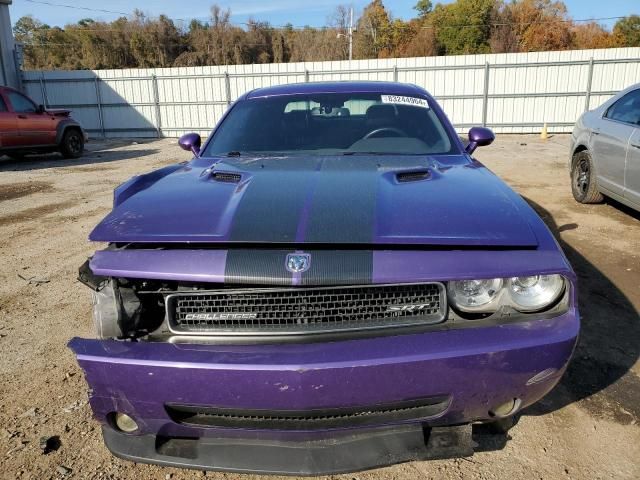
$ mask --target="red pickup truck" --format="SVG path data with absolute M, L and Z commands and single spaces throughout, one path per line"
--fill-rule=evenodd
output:
M 23 158 L 25 154 L 58 151 L 66 158 L 79 158 L 82 154 L 87 135 L 79 123 L 70 116 L 70 110 L 62 109 L 45 109 L 42 105 L 38 105 L 25 95 L 9 87 L 0 86 L 0 156 L 4 154 L 15 159 Z

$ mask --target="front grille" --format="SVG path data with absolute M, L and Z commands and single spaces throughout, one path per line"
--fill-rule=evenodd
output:
M 446 309 L 444 287 L 439 283 L 418 284 L 376 285 L 320 288 L 253 289 L 183 292 L 168 295 L 166 300 L 170 328 L 174 333 L 191 334 L 297 334 L 403 326 L 438 323 L 444 319 Z
M 411 421 L 420 421 L 443 413 L 450 404 L 450 396 L 436 396 L 427 398 L 412 400 L 390 404 L 384 404 L 365 406 L 299 410 L 268 410 L 258 409 L 242 410 L 216 407 L 167 404 L 165 408 L 170 418 L 177 423 L 194 426 L 221 428 L 240 428 L 290 430 L 310 430 L 359 427 Z

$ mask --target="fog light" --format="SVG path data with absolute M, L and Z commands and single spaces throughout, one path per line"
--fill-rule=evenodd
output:
M 521 399 L 515 398 L 504 403 L 499 405 L 489 412 L 493 416 L 499 418 L 504 418 L 509 416 L 516 412 L 519 407 L 521 403 Z
M 138 426 L 136 422 L 131 417 L 124 413 L 116 412 L 114 418 L 115 423 L 118 428 L 123 432 L 130 433 L 134 432 L 138 430 Z

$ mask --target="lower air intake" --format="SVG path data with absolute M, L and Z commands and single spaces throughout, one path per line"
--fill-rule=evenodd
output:
M 450 396 L 439 396 L 394 403 L 356 407 L 300 410 L 243 410 L 213 407 L 168 404 L 164 407 L 172 420 L 178 423 L 187 425 L 220 428 L 240 428 L 286 430 L 308 430 L 372 426 L 398 422 L 419 421 L 442 414 L 449 406 Z

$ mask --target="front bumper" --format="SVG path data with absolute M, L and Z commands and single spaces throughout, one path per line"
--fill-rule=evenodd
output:
M 108 427 L 102 427 L 106 445 L 118 457 L 135 462 L 150 463 L 176 467 L 207 470 L 211 469 L 244 473 L 299 475 L 326 475 L 358 471 L 407 461 L 451 458 L 472 455 L 471 425 L 426 429 L 416 426 L 408 425 L 386 428 L 328 439 L 290 441 L 225 438 L 172 438 L 149 435 L 132 436 L 120 433 Z
M 204 469 L 299 474 L 324 474 L 363 469 L 406 460 L 469 454 L 469 442 L 461 441 L 462 448 L 456 450 L 449 435 L 460 440 L 470 437 L 470 430 L 441 430 L 445 427 L 492 419 L 489 410 L 509 400 L 520 399 L 523 407 L 538 400 L 555 386 L 565 369 L 575 345 L 579 328 L 577 312 L 572 309 L 556 318 L 484 327 L 321 343 L 270 345 L 208 345 L 88 340 L 75 338 L 69 343 L 85 373 L 92 392 L 90 402 L 97 419 L 103 423 L 106 445 L 118 456 L 134 460 Z M 183 421 L 170 414 L 170 405 L 185 405 L 209 411 L 220 411 L 309 412 L 346 408 L 369 412 L 378 406 L 435 397 L 446 398 L 443 408 L 421 413 L 419 417 L 381 417 L 380 424 L 354 425 L 346 421 L 314 428 L 279 428 L 278 423 L 262 426 L 251 423 L 229 426 Z M 140 427 L 134 436 L 116 432 L 111 421 L 113 412 L 123 412 L 134 418 Z M 453 447 L 440 451 L 433 444 Z

